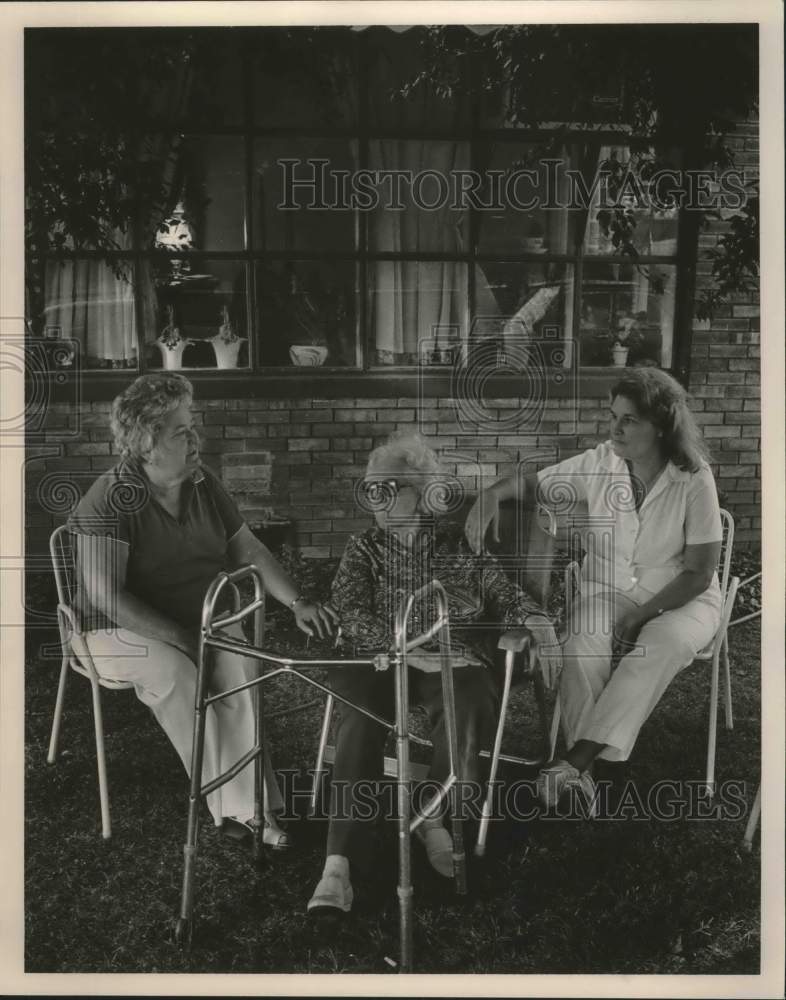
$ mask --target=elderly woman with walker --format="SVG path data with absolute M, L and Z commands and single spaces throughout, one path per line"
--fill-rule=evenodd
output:
M 371 453 L 361 489 L 365 509 L 373 511 L 376 525 L 348 540 L 332 587 L 331 604 L 341 616 L 342 641 L 348 640 L 356 654 L 383 654 L 393 648 L 397 607 L 403 594 L 419 594 L 433 579 L 445 590 L 450 618 L 450 648 L 458 745 L 458 778 L 468 790 L 482 789 L 478 753 L 490 740 L 496 719 L 499 695 L 494 675 L 496 649 L 516 651 L 521 640 L 531 640 L 544 672 L 557 674 L 559 649 L 552 625 L 535 601 L 509 580 L 493 557 L 473 555 L 463 536 L 463 527 L 435 515 L 444 472 L 434 451 L 420 435 L 401 431 Z M 370 838 L 375 811 L 369 804 L 376 798 L 383 769 L 383 751 L 387 730 L 354 705 L 385 719 L 393 716 L 393 678 L 366 665 L 330 670 L 329 686 L 351 704 L 339 703 L 326 856 L 322 875 L 308 904 L 309 914 L 334 916 L 352 910 L 354 877 L 371 869 Z M 449 772 L 449 752 L 438 643 L 431 641 L 407 655 L 410 700 L 427 708 L 434 750 L 429 773 L 430 782 L 444 782 Z M 455 844 L 440 815 L 432 815 L 427 805 L 420 814 L 415 834 L 431 867 L 442 877 L 452 877 Z M 415 601 L 411 609 L 412 635 L 428 635 L 438 612 L 431 600 Z

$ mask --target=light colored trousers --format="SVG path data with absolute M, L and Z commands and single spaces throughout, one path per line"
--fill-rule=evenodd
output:
M 668 611 L 646 623 L 640 631 L 634 650 L 622 658 L 612 671 L 611 664 L 613 624 L 623 613 L 648 599 L 650 595 L 636 588 L 629 594 L 605 590 L 593 590 L 590 585 L 577 602 L 563 653 L 563 669 L 559 692 L 563 733 L 569 750 L 581 738 L 606 745 L 598 757 L 611 761 L 627 761 L 642 726 L 677 673 L 693 661 L 697 653 L 711 641 L 719 625 L 720 613 L 715 600 L 704 594 L 676 610 Z
M 133 683 L 138 699 L 150 708 L 190 774 L 196 693 L 196 666 L 189 657 L 172 645 L 117 627 L 112 631 L 94 631 L 84 635 L 99 676 Z M 204 785 L 230 767 L 254 745 L 254 717 L 252 692 L 244 691 L 213 704 L 207 708 L 202 781 Z M 245 821 L 254 817 L 254 767 L 248 764 L 237 776 L 207 796 L 207 804 L 217 826 L 225 816 Z M 257 661 L 228 651 L 213 649 L 212 687 L 215 693 L 234 687 L 258 676 Z M 264 754 L 264 807 L 266 812 L 284 808 L 267 750 Z M 227 634 L 242 638 L 240 626 L 236 624 L 225 630 Z

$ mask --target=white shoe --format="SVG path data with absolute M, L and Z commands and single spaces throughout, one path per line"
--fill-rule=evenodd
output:
M 323 875 L 307 905 L 307 912 L 317 915 L 321 913 L 328 913 L 338 911 L 346 913 L 350 911 L 353 903 L 353 891 L 349 879 L 338 873 L 331 872 Z
M 415 833 L 420 842 L 424 845 L 429 862 L 434 870 L 443 877 L 450 878 L 454 877 L 453 844 L 452 837 L 446 828 L 442 825 L 425 828 L 423 823 L 415 829 Z
M 545 808 L 550 809 L 555 808 L 569 783 L 573 783 L 580 780 L 581 775 L 577 768 L 563 760 L 558 760 L 552 765 L 541 770 L 536 780 L 536 788 L 538 797 Z
M 588 807 L 587 817 L 591 819 L 596 818 L 598 814 L 598 797 L 597 788 L 593 779 L 589 772 L 585 770 L 579 774 L 577 778 L 568 781 L 564 787 L 564 791 L 575 791 L 581 794 L 585 800 Z

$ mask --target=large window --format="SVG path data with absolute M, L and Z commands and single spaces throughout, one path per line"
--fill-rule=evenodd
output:
M 118 227 L 115 251 L 98 253 L 65 232 L 59 252 L 42 260 L 44 334 L 77 341 L 88 368 L 293 369 L 306 365 L 328 370 L 385 371 L 425 364 L 439 368 L 463 362 L 478 345 L 512 359 L 531 340 L 556 342 L 560 364 L 601 367 L 624 364 L 673 365 L 679 212 L 631 201 L 627 207 L 638 259 L 622 253 L 608 229 L 596 176 L 651 157 L 676 163 L 675 150 L 630 150 L 623 130 L 543 128 L 536 133 L 515 128 L 489 111 L 467 67 L 468 85 L 451 98 L 409 85 L 423 70 L 417 31 L 377 29 L 230 29 L 190 32 L 201 44 L 179 74 L 151 87 L 150 117 L 122 139 L 129 156 L 160 165 L 162 197 L 155 205 L 136 198 L 132 224 Z M 34 72 L 45 46 L 28 51 L 27 78 Z M 128 45 L 144 45 L 145 32 L 131 32 Z M 82 49 L 90 44 L 90 29 L 80 29 Z M 118 198 L 134 199 L 118 182 Z

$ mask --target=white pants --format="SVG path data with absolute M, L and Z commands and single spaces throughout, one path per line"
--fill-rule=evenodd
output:
M 697 653 L 711 641 L 719 624 L 720 616 L 716 600 L 702 595 L 676 610 L 668 611 L 646 623 L 640 631 L 634 650 L 621 659 L 615 669 L 611 670 L 611 654 L 614 622 L 626 611 L 650 598 L 637 588 L 629 594 L 603 590 L 583 592 L 573 615 L 571 628 L 563 649 L 563 670 L 559 692 L 563 732 L 569 749 L 579 740 L 587 740 L 606 745 L 599 758 L 613 761 L 627 760 L 642 726 L 677 673 L 693 661 Z
M 104 678 L 132 682 L 140 701 L 150 708 L 190 774 L 195 707 L 197 670 L 191 659 L 175 647 L 116 626 L 115 630 L 87 632 L 85 638 L 97 671 Z M 253 697 L 250 691 L 244 691 L 207 707 L 202 782 L 207 783 L 230 767 L 254 745 Z M 254 816 L 254 767 L 249 765 L 231 780 L 207 796 L 207 803 L 216 824 L 220 825 L 224 816 L 246 821 Z M 212 684 L 215 694 L 258 676 L 256 660 L 227 651 L 212 649 L 213 663 Z M 268 754 L 264 751 L 264 807 L 266 812 L 280 810 L 283 804 Z M 227 634 L 242 637 L 240 626 L 236 624 L 225 630 Z

